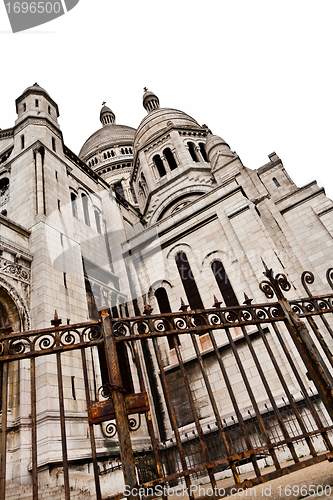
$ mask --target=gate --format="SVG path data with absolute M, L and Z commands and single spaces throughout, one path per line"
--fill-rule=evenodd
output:
M 27 387 L 26 404 L 30 407 L 29 421 L 31 445 L 30 471 L 32 487 L 31 499 L 38 500 L 41 449 L 40 430 L 42 419 L 36 395 L 41 390 L 35 369 L 53 364 L 57 380 L 57 420 L 60 430 L 61 454 L 65 499 L 69 500 L 71 495 L 70 480 L 73 448 L 68 449 L 68 424 L 71 412 L 64 393 L 69 383 L 67 362 L 64 376 L 64 361 L 70 352 L 82 375 L 82 392 L 86 407 L 85 419 L 90 445 L 90 460 L 95 489 L 89 498 L 113 500 L 126 496 L 133 498 L 143 496 L 171 496 L 177 489 L 192 499 L 199 496 L 223 497 L 241 488 L 247 488 L 333 457 L 330 437 L 333 429 L 332 325 L 333 293 L 314 297 L 309 289 L 315 278 L 309 271 L 302 274 L 302 282 L 307 294 L 306 298 L 288 301 L 282 293 L 292 288 L 284 274 L 275 275 L 265 266 L 265 279 L 259 286 L 270 302 L 254 305 L 246 295 L 244 305 L 224 309 L 215 297 L 212 309 L 192 312 L 181 300 L 180 312 L 154 315 L 146 302 L 143 316 L 111 319 L 106 309 L 102 312 L 100 321 L 62 326 L 57 316 L 52 322 L 52 328 L 11 334 L 10 328 L 1 328 L 0 353 L 2 395 L 0 497 L 5 500 L 8 447 L 15 424 L 11 412 L 12 373 L 20 363 L 26 363 L 25 382 Z M 111 484 L 114 471 L 121 467 L 126 487 L 112 495 L 101 486 L 102 475 L 109 475 Z M 132 393 L 127 389 L 123 374 L 126 357 L 119 355 L 124 351 L 130 354 L 129 366 L 132 379 Z M 101 428 L 104 441 L 110 438 L 116 444 L 109 458 L 101 449 Z M 99 351 L 101 370 L 94 369 L 93 360 Z M 328 283 L 333 290 L 333 268 L 327 271 Z M 141 439 L 135 444 L 133 439 L 141 423 Z M 103 467 L 109 459 L 118 464 Z M 73 399 L 76 393 L 72 376 Z

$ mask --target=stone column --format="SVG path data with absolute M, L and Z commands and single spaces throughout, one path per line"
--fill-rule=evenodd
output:
M 37 149 L 35 152 L 36 177 L 36 187 L 37 211 L 37 215 L 41 214 L 45 214 L 44 196 L 43 175 L 43 162 L 42 153 L 41 149 Z

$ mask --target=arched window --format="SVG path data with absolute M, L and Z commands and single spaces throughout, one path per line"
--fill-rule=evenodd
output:
M 139 182 L 139 196 L 144 199 L 145 197 L 145 193 L 142 185 L 140 181 Z
M 72 213 L 74 217 L 78 218 L 77 212 L 77 208 L 76 201 L 77 197 L 75 193 L 71 192 L 70 196 L 71 196 Z
M 181 252 L 176 255 L 176 262 L 178 269 L 185 291 L 189 304 L 192 310 L 204 308 L 194 277 L 185 253 Z
M 166 290 L 162 286 L 155 291 L 155 296 L 157 300 L 159 308 L 161 314 L 166 313 L 172 312 Z M 176 344 L 175 343 L 175 336 L 179 344 L 179 340 L 178 335 L 172 336 L 172 337 L 168 335 L 167 338 L 169 346 L 170 349 L 174 348 Z
M 273 179 L 272 179 L 276 186 L 279 187 L 280 187 L 280 183 L 278 181 L 274 176 Z
M 239 305 L 239 303 L 236 296 L 223 266 L 220 261 L 214 261 L 211 266 L 214 275 L 220 290 L 224 302 L 227 307 L 231 307 Z
M 199 143 L 200 152 L 202 156 L 204 161 L 207 162 L 208 162 L 208 160 L 206 152 L 204 143 Z
M 166 175 L 166 171 L 161 158 L 159 155 L 155 155 L 153 158 L 154 163 L 157 169 L 160 176 L 161 177 Z
M 89 212 L 88 207 L 88 200 L 87 196 L 83 193 L 81 197 L 82 198 L 82 202 L 84 215 L 85 224 L 89 226 L 90 226 Z
M 189 152 L 191 156 L 193 161 L 198 162 L 199 162 L 199 160 L 197 156 L 195 148 L 194 143 L 190 142 L 187 143 L 189 151 Z
M 133 199 L 134 203 L 136 203 L 137 205 L 138 202 L 134 188 L 132 184 L 130 184 L 130 189 Z
M 163 152 L 164 155 L 167 161 L 171 171 L 177 168 L 178 166 L 176 162 L 173 154 L 170 148 L 166 148 Z
M 124 198 L 125 198 L 125 195 L 123 187 L 121 181 L 119 182 L 114 185 L 115 191 L 119 194 Z
M 100 215 L 98 211 L 96 209 L 94 212 L 95 216 L 96 228 L 98 233 L 101 234 L 101 228 L 100 219 Z

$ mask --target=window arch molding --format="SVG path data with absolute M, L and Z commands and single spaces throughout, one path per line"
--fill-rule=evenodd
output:
M 172 194 L 157 207 L 152 215 L 151 219 L 151 223 L 156 223 L 161 215 L 169 205 L 171 205 L 176 202 L 177 199 L 184 195 L 193 193 L 201 191 L 202 195 L 207 193 L 211 191 L 211 187 L 204 185 L 195 185 L 193 186 L 189 186 L 184 189 L 180 189 Z
M 171 261 L 174 261 L 177 254 L 183 252 L 189 257 L 190 256 L 192 262 L 192 256 L 194 260 L 194 254 L 192 246 L 187 243 L 183 242 L 180 242 L 171 247 L 167 254 L 166 258 Z
M 150 303 L 155 300 L 156 300 L 155 295 L 156 290 L 160 288 L 164 288 L 167 292 L 167 293 L 172 289 L 174 285 L 172 285 L 169 281 L 165 280 L 159 280 L 155 282 L 150 286 L 150 287 L 147 295 L 149 303 Z
M 15 332 L 14 326 L 19 323 L 19 329 L 15 331 L 26 331 L 31 329 L 31 319 L 28 307 L 24 299 L 12 285 L 6 280 L 2 277 L 0 277 L 0 300 L 2 303 L 5 310 L 7 305 L 8 307 L 12 306 L 16 309 L 16 313 L 13 318 L 8 314 L 9 321 L 11 322 Z
M 86 195 L 88 198 L 92 206 L 93 204 L 93 202 L 91 197 L 91 193 L 86 189 L 80 186 L 77 189 L 77 196 L 80 197 L 82 196 L 82 194 Z M 71 190 L 74 192 L 76 192 L 73 189 Z
M 214 261 L 221 261 L 223 264 L 231 260 L 231 257 L 229 253 L 223 250 L 219 249 L 218 249 L 211 252 L 204 257 L 201 263 L 200 273 L 207 269 L 209 269 L 210 270 L 212 265 Z

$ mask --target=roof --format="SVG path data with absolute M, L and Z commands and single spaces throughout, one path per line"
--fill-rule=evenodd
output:
M 86 141 L 83 145 L 79 153 L 79 157 L 85 160 L 99 150 L 105 149 L 109 147 L 114 147 L 115 145 L 126 144 L 133 144 L 135 135 L 136 129 L 123 125 L 111 124 L 103 127 L 92 134 Z

